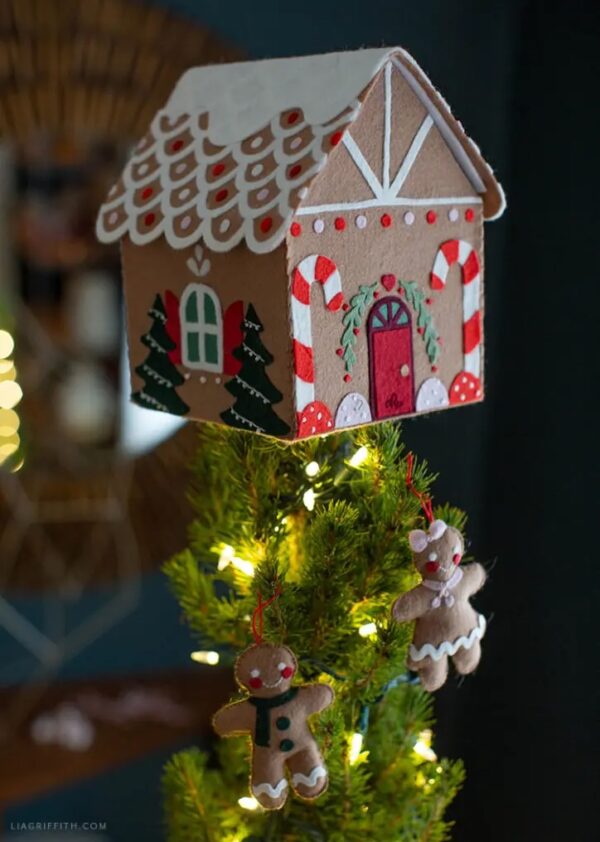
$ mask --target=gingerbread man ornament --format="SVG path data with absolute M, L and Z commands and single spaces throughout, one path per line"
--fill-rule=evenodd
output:
M 292 681 L 297 669 L 297 660 L 287 646 L 259 643 L 248 648 L 237 658 L 234 674 L 239 685 L 250 693 L 247 699 L 227 705 L 219 710 L 214 717 L 213 726 L 220 736 L 250 735 L 252 742 L 251 792 L 263 807 L 270 810 L 280 809 L 288 797 L 288 770 L 291 786 L 297 795 L 305 799 L 314 799 L 326 789 L 328 782 L 328 773 L 307 721 L 308 716 L 323 710 L 333 702 L 334 692 L 327 684 L 315 684 L 292 687 Z
M 433 692 L 445 683 L 448 672 L 448 659 L 451 658 L 458 673 L 467 675 L 475 669 L 481 657 L 480 641 L 484 634 L 486 625 L 485 618 L 473 609 L 468 599 L 484 585 L 486 575 L 482 565 L 474 563 L 459 567 L 464 551 L 464 542 L 461 533 L 441 520 L 433 520 L 427 532 L 420 530 L 410 531 L 409 540 L 415 566 L 422 577 L 422 582 L 412 590 L 399 597 L 393 605 L 392 614 L 397 622 L 416 621 L 407 663 L 408 668 L 417 672 L 425 689 Z

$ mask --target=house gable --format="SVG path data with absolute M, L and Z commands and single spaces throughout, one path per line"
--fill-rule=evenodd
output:
M 429 204 L 476 204 L 482 202 L 481 195 L 486 189 L 482 179 L 444 119 L 440 111 L 401 63 L 391 57 L 363 96 L 364 100 L 357 118 L 345 131 L 339 146 L 329 156 L 327 164 L 311 185 L 297 212 L 298 216 L 371 207 L 409 206 L 425 202 Z

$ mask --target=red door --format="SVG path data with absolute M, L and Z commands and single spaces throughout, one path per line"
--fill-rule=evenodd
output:
M 414 411 L 414 380 L 411 317 L 406 305 L 399 299 L 394 297 L 388 297 L 379 301 L 371 310 L 368 321 L 370 377 L 370 399 L 373 418 L 384 418 L 406 414 Z

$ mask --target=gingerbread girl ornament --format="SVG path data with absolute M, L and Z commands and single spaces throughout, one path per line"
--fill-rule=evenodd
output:
M 458 673 L 467 675 L 475 669 L 481 657 L 480 641 L 484 634 L 486 625 L 485 618 L 473 609 L 468 600 L 484 585 L 486 577 L 483 567 L 476 563 L 459 567 L 464 551 L 464 542 L 461 533 L 441 520 L 432 520 L 427 532 L 420 530 L 410 531 L 409 540 L 415 565 L 423 580 L 417 587 L 398 598 L 393 605 L 392 614 L 397 622 L 415 621 L 414 635 L 409 650 L 407 666 L 418 673 L 424 688 L 432 692 L 442 686 L 446 680 L 448 672 L 448 659 L 451 658 Z
M 285 803 L 288 793 L 287 769 L 293 790 L 302 798 L 314 799 L 326 789 L 328 782 L 327 769 L 308 724 L 307 717 L 324 709 L 332 703 L 334 696 L 333 689 L 324 683 L 292 687 L 292 681 L 297 669 L 297 662 L 291 650 L 287 646 L 258 643 L 245 650 L 236 661 L 235 674 L 238 684 L 250 693 L 247 699 L 227 705 L 218 711 L 213 720 L 214 729 L 221 736 L 249 735 L 252 740 L 251 792 L 263 807 L 270 810 L 280 809 Z

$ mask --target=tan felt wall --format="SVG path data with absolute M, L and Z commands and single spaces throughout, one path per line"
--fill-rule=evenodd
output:
M 255 255 L 242 245 L 226 253 L 205 252 L 211 263 L 210 273 L 199 279 L 187 268 L 186 262 L 193 255 L 194 249 L 173 250 L 163 238 L 143 247 L 134 246 L 128 239 L 124 241 L 122 250 L 127 309 L 127 317 L 133 392 L 144 384 L 133 369 L 147 357 L 148 349 L 139 341 L 152 322 L 147 314 L 156 294 L 170 290 L 180 297 L 188 283 L 202 283 L 212 288 L 219 297 L 223 313 L 230 304 L 241 299 L 245 309 L 249 303 L 253 304 L 264 327 L 261 339 L 274 358 L 274 362 L 265 370 L 269 378 L 285 397 L 272 409 L 293 428 L 294 410 L 292 402 L 293 365 L 288 314 L 288 301 L 285 264 L 285 250 L 283 246 L 265 255 Z M 190 378 L 176 391 L 190 407 L 189 418 L 220 421 L 219 414 L 234 403 L 234 399 L 224 387 L 228 375 L 187 369 L 179 365 L 181 373 L 189 372 Z
M 371 284 L 385 274 L 394 274 L 400 279 L 417 281 L 425 295 L 433 299 L 430 310 L 443 343 L 437 364 L 438 372 L 432 372 L 423 341 L 417 331 L 416 318 L 413 313 L 413 345 L 415 376 L 415 395 L 422 381 L 432 376 L 439 377 L 448 389 L 453 379 L 463 368 L 462 329 L 462 275 L 457 264 L 450 269 L 446 288 L 440 292 L 431 291 L 429 278 L 437 250 L 444 241 L 457 238 L 469 241 L 482 258 L 482 221 L 480 205 L 472 205 L 476 215 L 472 223 L 464 220 L 465 206 L 457 206 L 461 216 L 456 223 L 448 219 L 449 206 L 435 206 L 438 217 L 435 224 L 429 225 L 425 218 L 428 207 L 407 207 L 320 214 L 326 226 L 322 234 L 313 233 L 312 224 L 316 216 L 299 216 L 303 234 L 289 239 L 289 265 L 293 268 L 305 257 L 311 254 L 321 254 L 333 260 L 340 271 L 345 299 L 349 301 L 361 284 Z M 343 312 L 331 313 L 325 308 L 322 291 L 313 286 L 311 300 L 316 399 L 325 402 L 334 416 L 339 403 L 346 394 L 357 391 L 369 399 L 369 360 L 366 325 L 357 337 L 355 351 L 357 358 L 350 383 L 344 382 L 345 369 L 343 360 L 335 353 L 341 344 Z M 362 230 L 356 227 L 355 220 L 360 213 L 367 217 L 367 226 Z M 347 225 L 342 232 L 334 228 L 335 216 L 343 217 Z M 381 225 L 380 218 L 385 211 L 392 217 L 392 225 L 386 228 Z M 414 224 L 408 227 L 402 219 L 408 210 L 415 214 Z M 379 284 L 380 299 L 390 294 Z

